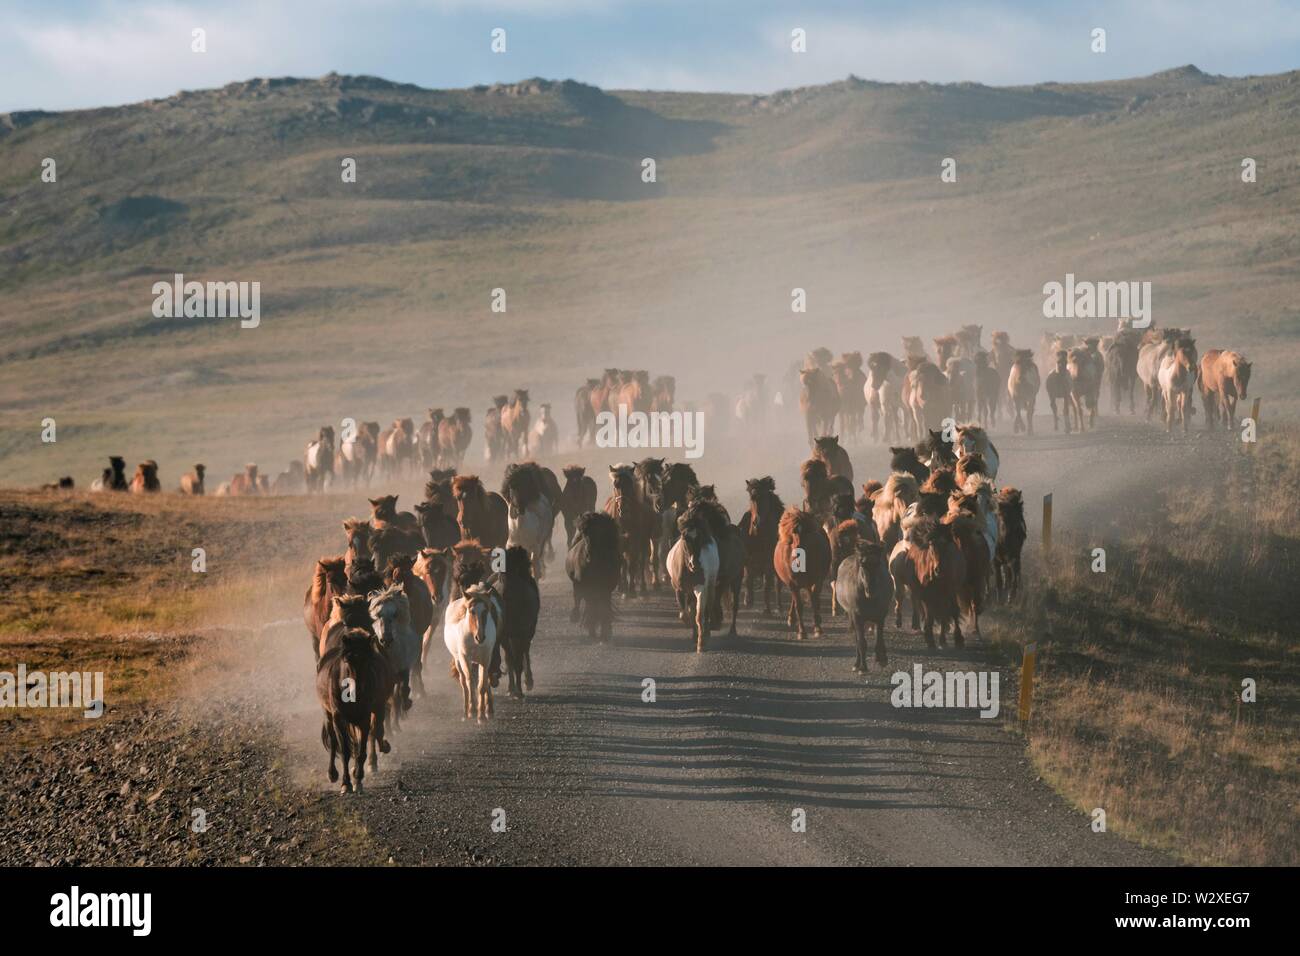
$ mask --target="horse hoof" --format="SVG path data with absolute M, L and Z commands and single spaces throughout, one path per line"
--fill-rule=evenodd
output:
M 364 788 L 363 782 L 360 780 L 358 780 L 355 785 L 355 793 L 359 794 L 363 792 Z
M 328 771 L 328 778 L 331 783 L 336 783 L 339 779 L 339 773 L 336 767 L 330 767 Z
M 386 740 L 380 741 L 379 750 L 380 752 L 386 754 L 390 753 L 391 749 L 391 744 Z
M 340 794 L 347 794 L 352 791 L 352 787 L 350 783 L 344 782 L 340 788 Z
M 815 638 L 819 638 L 823 637 L 823 633 L 822 628 L 818 627 L 814 629 L 813 636 Z

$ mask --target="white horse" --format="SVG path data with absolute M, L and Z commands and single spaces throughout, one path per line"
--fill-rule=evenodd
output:
M 489 584 L 476 584 L 467 589 L 462 597 L 449 603 L 444 620 L 444 642 L 451 655 L 455 674 L 462 688 L 464 703 L 464 719 L 476 718 L 479 723 L 493 715 L 493 702 L 489 670 L 498 636 L 503 608 L 498 594 Z
M 400 584 L 395 584 L 380 591 L 372 592 L 368 598 L 372 628 L 381 647 L 398 674 L 398 685 L 392 701 L 392 712 L 396 721 L 410 706 L 410 670 L 420 662 L 421 635 L 416 632 L 411 622 L 409 602 Z
M 508 517 L 508 537 L 507 546 L 522 546 L 529 552 L 536 578 L 540 580 L 544 577 L 546 545 L 550 542 L 554 525 L 554 513 L 548 499 L 544 495 L 540 495 L 517 517 L 513 515 Z
M 531 428 L 531 443 L 539 455 L 555 455 L 558 450 L 558 429 L 555 420 L 551 414 L 551 403 L 542 403 L 540 407 L 540 416 Z
M 1184 346 L 1163 356 L 1158 375 L 1158 381 L 1165 405 L 1166 430 L 1171 433 L 1176 416 L 1181 420 L 1184 433 L 1188 432 L 1189 420 L 1193 403 L 1193 394 L 1197 379 L 1197 365 L 1192 349 Z
M 709 622 L 720 564 L 720 557 L 717 544 L 702 520 L 688 523 L 667 555 L 666 564 L 677 597 L 680 621 L 688 621 L 689 601 L 694 600 L 694 632 L 697 652 L 703 651 L 709 634 Z

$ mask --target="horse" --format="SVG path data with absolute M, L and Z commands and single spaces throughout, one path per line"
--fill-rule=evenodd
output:
M 840 445 L 837 436 L 822 436 L 815 439 L 812 454 L 813 458 L 823 461 L 826 465 L 828 475 L 833 478 L 841 477 L 847 480 L 851 494 L 854 477 L 854 472 L 847 450 Z
M 507 396 L 501 395 L 493 397 L 493 407 L 486 410 L 484 421 L 484 456 L 486 461 L 490 463 L 495 462 L 505 456 L 508 437 L 501 424 L 501 415 L 509 400 Z
M 992 332 L 991 364 L 999 376 L 999 386 L 994 401 L 994 414 L 996 415 L 998 406 L 1005 402 L 1013 410 L 1014 406 L 1009 388 L 1009 377 L 1018 352 L 1011 344 L 1009 333 L 1001 330 Z
M 419 552 L 411 566 L 411 573 L 420 579 L 429 595 L 433 612 L 429 623 L 423 634 L 421 653 L 421 671 L 425 665 L 437 627 L 450 597 L 453 560 L 452 548 L 424 548 Z
M 396 726 L 400 718 L 411 706 L 411 672 L 419 666 L 423 634 L 414 628 L 409 601 L 401 584 L 384 585 L 380 578 L 381 587 L 367 593 L 368 607 L 374 633 L 397 678 L 397 685 L 391 703 L 390 713 Z
M 1057 400 L 1061 401 L 1065 420 L 1065 431 L 1068 435 L 1072 429 L 1072 403 L 1070 374 L 1067 366 L 1068 356 L 1064 349 L 1056 352 L 1056 366 L 1046 379 L 1046 391 L 1051 407 L 1054 423 L 1054 431 L 1060 429 L 1057 405 Z
M 801 481 L 804 492 L 804 510 L 813 514 L 824 524 L 832 519 L 834 499 L 839 495 L 846 494 L 852 495 L 853 487 L 851 479 L 841 476 L 831 477 L 825 460 L 815 457 L 805 461 L 801 467 Z
M 1211 349 L 1200 359 L 1200 389 L 1207 420 L 1207 428 L 1213 428 L 1221 416 L 1226 428 L 1231 429 L 1236 428 L 1236 408 L 1239 399 L 1246 400 L 1252 365 L 1239 351 Z
M 1139 349 L 1139 354 L 1136 372 L 1144 387 L 1147 407 L 1146 418 L 1150 422 L 1157 404 L 1162 397 L 1159 374 L 1165 358 L 1173 354 L 1179 340 L 1184 334 L 1184 330 L 1173 328 L 1154 330 L 1148 330 Z
M 944 418 L 950 415 L 952 408 L 951 386 L 948 378 L 940 368 L 922 356 L 908 358 L 908 396 L 912 419 L 912 435 L 922 435 L 929 429 L 941 427 Z
M 942 520 L 950 527 L 953 540 L 964 560 L 965 574 L 958 587 L 957 598 L 959 611 L 970 621 L 972 630 L 977 640 L 982 640 L 979 624 L 979 615 L 984 606 L 996 542 L 996 523 L 992 537 L 988 533 L 978 496 L 973 494 L 958 494 L 951 497 L 948 515 Z
M 454 502 L 449 489 L 445 493 L 441 491 L 437 500 L 427 500 L 414 505 L 420 533 L 425 547 L 438 549 L 450 547 L 460 540 L 461 532 L 454 514 L 448 515 L 443 495 Z
M 761 580 L 763 589 L 764 615 L 771 615 L 774 584 L 778 605 L 781 599 L 780 586 L 773 562 L 773 554 L 779 535 L 779 523 L 785 507 L 775 491 L 775 482 L 771 476 L 746 480 L 746 486 L 750 505 L 737 526 L 744 541 L 745 555 L 744 567 L 745 607 L 753 607 L 755 582 Z
M 370 541 L 373 530 L 368 521 L 353 517 L 343 520 L 342 525 L 346 537 L 347 543 L 345 558 L 346 571 L 350 574 L 353 567 L 360 559 L 370 559 L 372 555 Z
M 563 516 L 566 534 L 566 548 L 572 546 L 579 516 L 595 510 L 598 489 L 595 480 L 585 474 L 585 467 L 578 465 L 567 465 L 562 470 L 565 480 L 560 499 L 560 510 Z
M 399 495 L 387 495 L 374 499 L 367 499 L 372 508 L 371 526 L 377 531 L 391 526 L 410 531 L 418 531 L 418 522 L 414 514 L 407 512 L 397 512 L 396 505 Z
M 523 546 L 528 553 L 539 578 L 544 577 L 546 548 L 553 532 L 554 520 L 553 506 L 543 487 L 540 467 L 535 462 L 512 463 L 506 467 L 501 494 L 508 504 L 507 546 Z
M 1118 332 L 1106 347 L 1103 339 L 1103 362 L 1106 380 L 1109 384 L 1114 414 L 1120 414 L 1122 399 L 1126 393 L 1131 414 L 1135 413 L 1134 393 L 1138 378 L 1137 373 L 1140 339 L 1139 334 L 1130 329 Z
M 1015 420 L 1013 424 L 1013 433 L 1017 434 L 1024 430 L 1028 435 L 1033 436 L 1033 424 L 1037 395 L 1041 387 L 1041 377 L 1031 349 L 1016 350 L 1015 358 L 1008 373 L 1007 390 L 1009 400 L 1015 413 Z
M 702 512 L 689 510 L 678 518 L 679 536 L 667 555 L 666 563 L 677 600 L 679 621 L 693 621 L 693 635 L 697 654 L 704 651 L 710 634 L 710 624 L 713 618 L 713 604 L 720 562 L 718 545 L 712 536 L 708 522 Z M 691 616 L 691 603 L 695 608 Z
M 662 375 L 655 378 L 651 384 L 650 411 L 671 413 L 675 406 L 675 395 L 676 381 L 674 376 Z
M 205 492 L 204 484 L 205 464 L 195 464 L 193 472 L 183 475 L 179 483 L 179 490 L 181 494 L 193 496 L 203 496 Z
M 611 635 L 613 612 L 611 594 L 623 578 L 623 558 L 618 525 L 613 517 L 593 510 L 580 515 L 575 522 L 574 535 L 566 557 L 566 572 L 572 583 L 574 603 L 571 618 L 574 623 L 581 621 L 586 626 L 590 640 L 608 641 Z
M 307 445 L 304 454 L 304 472 L 307 492 L 324 492 L 328 484 L 332 483 L 334 474 L 334 443 L 335 435 L 333 426 L 322 426 L 316 439 Z
M 604 506 L 604 512 L 614 519 L 618 526 L 620 544 L 623 556 L 623 593 L 630 597 L 635 596 L 638 584 L 643 585 L 644 565 L 648 551 L 648 528 L 646 520 L 646 507 L 640 496 L 640 490 L 633 465 L 616 465 L 609 468 L 612 491 Z
M 839 395 L 839 414 L 840 430 L 851 440 L 856 440 L 863 429 L 866 404 L 866 394 L 865 389 L 867 378 L 862 369 L 863 357 L 860 351 L 843 353 L 837 361 L 832 364 L 832 376 Z
M 1077 422 L 1079 431 L 1095 427 L 1095 423 L 1100 380 L 1100 372 L 1085 347 L 1076 347 L 1068 350 L 1067 369 L 1069 377 L 1069 388 L 1068 407 L 1072 410 Z M 1088 409 L 1088 424 L 1084 424 L 1084 408 Z
M 897 439 L 901 433 L 903 412 L 902 395 L 902 386 L 907 370 L 902 361 L 885 352 L 873 352 L 867 358 L 868 372 L 863 386 L 864 396 L 871 413 L 873 440 L 889 442 Z M 883 432 L 880 428 L 882 418 L 884 422 Z
M 558 448 L 558 428 L 552 415 L 550 403 L 541 403 L 540 408 L 541 412 L 531 431 L 532 438 L 531 443 L 536 449 L 538 455 L 544 456 L 557 454 Z
M 1021 572 L 1021 555 L 1027 535 L 1021 490 L 1011 487 L 1004 487 L 999 493 L 996 500 L 996 512 L 998 531 L 994 563 L 999 600 L 1003 603 L 1010 603 L 1018 597 Z
M 91 491 L 95 492 L 110 491 L 128 491 L 129 483 L 125 475 L 125 458 L 113 455 L 110 459 L 110 467 L 103 470 L 100 478 L 94 480 L 91 485 Z
M 463 693 L 464 719 L 475 718 L 480 723 L 493 715 L 491 666 L 501 626 L 502 610 L 500 598 L 492 587 L 482 582 L 466 588 L 463 595 L 449 603 L 444 619 L 444 642 L 452 658 L 452 672 L 460 684 Z
M 388 752 L 389 746 L 383 735 L 384 712 L 392 684 L 391 670 L 375 645 L 375 638 L 363 628 L 350 627 L 340 629 L 318 662 L 315 691 L 323 709 L 322 744 L 330 752 L 328 779 L 333 783 L 340 779 L 335 759 L 341 754 L 343 767 L 340 791 L 345 794 L 353 791 L 352 774 L 349 769 L 349 761 L 354 763 L 357 793 L 363 790 L 365 755 L 374 733 L 383 752 Z
M 340 479 L 353 489 L 363 482 L 368 486 L 372 480 L 377 461 L 380 429 L 378 422 L 364 422 L 359 425 L 353 438 L 340 443 L 335 458 L 335 471 Z
M 317 559 L 313 579 L 304 596 L 304 619 L 311 638 L 314 658 L 319 661 L 322 632 L 332 612 L 334 597 L 347 595 L 348 587 L 344 556 Z
M 1166 428 L 1167 432 L 1172 432 L 1175 415 L 1180 419 L 1184 434 L 1188 431 L 1193 402 L 1193 391 L 1196 385 L 1199 366 L 1192 338 L 1182 338 L 1178 342 L 1173 352 L 1164 356 L 1161 363 L 1158 379 L 1164 401 Z
M 968 324 L 963 326 L 952 336 L 957 342 L 956 354 L 968 359 L 973 359 L 982 349 L 982 325 L 974 324 Z
M 744 425 L 760 427 L 765 423 L 767 411 L 766 376 L 756 372 L 746 383 L 741 394 L 737 397 L 734 410 L 735 418 Z
M 728 636 L 737 636 L 736 626 L 745 566 L 745 543 L 739 529 L 731 524 L 725 508 L 714 498 L 696 498 L 678 520 L 679 531 L 698 517 L 704 520 L 717 547 L 719 563 L 710 612 L 714 622 L 720 627 L 723 623 L 722 597 L 729 596 L 731 608 L 731 621 Z
M 271 493 L 277 495 L 288 495 L 297 494 L 305 490 L 306 486 L 303 462 L 297 460 L 293 460 L 289 462 L 286 470 L 277 474 L 272 484 Z
M 618 368 L 606 368 L 601 379 L 590 391 L 590 403 L 592 412 L 593 434 L 594 439 L 595 418 L 605 411 L 612 411 L 617 415 L 617 408 L 610 409 L 609 406 L 612 395 L 616 407 L 621 373 Z
M 786 624 L 796 628 L 797 639 L 803 640 L 806 634 L 803 618 L 802 592 L 808 591 L 814 619 L 814 637 L 822 636 L 820 612 L 820 594 L 826 580 L 831 558 L 829 541 L 817 518 L 811 512 L 788 508 L 781 518 L 778 541 L 773 554 L 773 562 L 779 579 L 790 589 L 792 597 Z
M 155 460 L 147 460 L 138 464 L 136 472 L 129 485 L 129 493 L 136 494 L 155 493 L 161 491 L 161 485 L 157 475 L 159 466 Z
M 657 532 L 661 526 L 664 513 L 662 485 L 663 473 L 666 460 L 662 458 L 645 458 L 633 466 L 638 488 L 638 498 L 642 505 L 646 531 L 647 555 L 643 570 L 656 591 L 662 584 L 661 572 L 665 554 L 662 535 Z M 645 590 L 645 579 L 641 584 Z
M 984 428 L 969 423 L 956 428 L 956 444 L 962 455 L 978 455 L 982 458 L 986 473 L 990 479 L 996 479 L 999 470 L 1000 456 Z
M 965 558 L 954 539 L 952 527 L 928 516 L 920 518 L 911 526 L 908 539 L 904 542 L 909 586 L 915 606 L 919 604 L 927 647 L 935 648 L 934 624 L 940 624 L 939 643 L 945 647 L 949 624 L 953 627 L 955 647 L 963 647 L 958 602 L 959 593 L 967 577 Z
M 258 466 L 254 463 L 246 463 L 244 472 L 233 476 L 227 484 L 225 493 L 230 496 L 247 496 L 260 494 L 261 488 L 261 479 L 258 472 Z
M 600 383 L 600 379 L 588 378 L 583 386 L 579 387 L 575 392 L 574 403 L 576 426 L 575 434 L 577 447 L 582 448 L 584 440 L 589 434 L 591 445 L 595 445 L 596 425 L 596 414 L 592 407 L 592 392 Z
M 462 464 L 472 437 L 471 416 L 469 407 L 456 407 L 451 416 L 441 419 L 438 424 L 436 439 L 435 465 L 442 468 L 458 469 Z
M 497 578 L 503 612 L 499 640 L 508 677 L 508 692 L 510 697 L 523 700 L 525 688 L 531 692 L 534 685 L 531 668 L 530 649 L 535 634 L 540 608 L 540 597 L 537 582 L 532 576 L 529 554 L 523 547 L 513 546 L 507 548 L 505 556 L 505 572 Z
M 388 587 L 398 586 L 407 599 L 409 610 L 409 623 L 414 632 L 420 639 L 420 650 L 410 668 L 411 684 L 421 697 L 425 692 L 422 680 L 423 650 L 428 634 L 432 627 L 435 607 L 432 593 L 422 576 L 413 570 L 418 558 L 413 554 L 393 554 L 381 566 L 384 570 L 384 583 Z
M 902 521 L 910 505 L 917 501 L 920 493 L 919 488 L 920 484 L 914 475 L 905 472 L 895 471 L 887 478 L 872 504 L 872 517 L 877 539 L 890 549 L 902 538 Z
M 395 419 L 392 425 L 380 433 L 378 441 L 378 461 L 381 473 L 389 479 L 413 472 L 417 461 L 417 450 L 414 419 L 407 417 Z
M 529 454 L 529 439 L 530 415 L 528 410 L 529 394 L 526 389 L 516 389 L 510 403 L 502 408 L 500 414 L 501 428 L 503 435 L 505 454 L 507 459 L 518 457 L 526 458 Z
M 420 425 L 416 435 L 417 458 L 423 468 L 431 469 L 439 462 L 438 447 L 438 431 L 441 423 L 446 417 L 442 408 L 428 409 L 428 419 Z
M 980 424 L 987 427 L 996 426 L 999 401 L 1003 386 L 1002 378 L 996 368 L 992 366 L 989 353 L 982 350 L 975 355 L 975 391 L 976 417 Z
M 473 475 L 458 475 L 452 481 L 452 492 L 458 508 L 457 518 L 462 540 L 476 540 L 486 549 L 506 546 L 509 534 L 507 502 L 500 495 L 486 491 L 478 477 Z
M 842 557 L 833 586 L 833 592 L 838 602 L 845 610 L 849 634 L 855 638 L 857 653 L 853 669 L 856 674 L 868 672 L 866 634 L 867 626 L 874 623 L 876 630 L 875 659 L 882 668 L 887 664 L 887 653 L 884 638 L 884 625 L 893 600 L 894 588 L 887 561 L 887 550 L 878 542 L 858 539 L 852 552 Z
M 800 408 L 804 416 L 808 441 L 812 446 L 817 436 L 827 434 L 833 430 L 835 419 L 840 407 L 839 393 L 832 380 L 817 367 L 801 369 L 799 373 L 801 385 Z

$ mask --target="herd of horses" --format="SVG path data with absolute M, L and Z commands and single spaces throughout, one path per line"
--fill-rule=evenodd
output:
M 1045 391 L 1052 411 L 1054 430 L 1083 431 L 1095 425 L 1103 387 L 1107 386 L 1117 415 L 1126 396 L 1131 414 L 1136 412 L 1134 394 L 1139 380 L 1145 391 L 1147 420 L 1161 409 L 1168 432 L 1179 422 L 1186 433 L 1194 409 L 1194 392 L 1200 390 L 1208 427 L 1234 427 L 1237 401 L 1246 398 L 1252 364 L 1238 351 L 1213 349 L 1200 356 L 1190 330 L 1177 328 L 1137 330 L 1124 319 L 1113 336 L 1043 332 L 1038 353 L 1013 346 L 1008 332 L 994 331 L 989 351 L 982 346 L 983 327 L 972 323 L 934 340 L 934 358 L 929 356 L 920 337 L 904 336 L 902 359 L 886 352 L 870 353 L 864 362 L 861 352 L 844 353 L 837 359 L 824 347 L 809 353 L 789 378 L 799 377 L 800 404 L 809 438 L 835 432 L 854 440 L 863 432 L 869 408 L 873 440 L 917 440 L 928 430 L 939 429 L 945 419 L 972 420 L 985 428 L 996 426 L 1001 413 L 1013 419 L 1013 433 L 1034 434 L 1034 413 L 1039 393 Z M 737 417 L 751 407 L 752 386 L 737 402 Z
M 709 649 L 715 627 L 736 636 L 739 609 L 756 606 L 759 589 L 765 616 L 789 593 L 787 624 L 799 639 L 822 634 L 822 595 L 829 587 L 831 614 L 844 613 L 857 651 L 853 670 L 865 674 L 869 665 L 868 631 L 874 626 L 874 659 L 886 665 L 885 623 L 891 613 L 901 628 L 905 607 L 929 646 L 964 643 L 963 626 L 979 637 L 979 617 L 991 600 L 1014 601 L 1020 585 L 1020 557 L 1026 536 L 1021 492 L 995 484 L 1000 458 L 984 427 L 962 424 L 949 436 L 929 430 L 917 444 L 893 447 L 889 474 L 856 487 L 849 454 L 835 436 L 817 435 L 800 472 L 801 505 L 785 506 L 770 475 L 747 480 L 748 506 L 735 522 L 711 485 L 701 483 L 692 464 L 653 457 L 608 466 L 609 493 L 599 509 L 597 481 L 580 465 L 565 466 L 559 476 L 535 459 L 509 462 L 498 491 L 453 466 L 430 468 L 423 499 L 410 511 L 399 510 L 396 494 L 370 498 L 371 516 L 343 521 L 342 553 L 318 559 L 304 598 L 304 617 L 317 667 L 316 687 L 323 711 L 322 742 L 330 754 L 328 776 L 346 792 L 362 786 L 367 755 L 372 771 L 390 747 L 387 735 L 424 692 L 423 672 L 441 631 L 451 675 L 462 688 L 464 718 L 482 721 L 493 715 L 493 690 L 505 672 L 510 696 L 522 699 L 533 687 L 531 649 L 541 607 L 538 581 L 547 575 L 555 526 L 562 517 L 565 535 L 564 568 L 572 590 L 571 622 L 581 625 L 593 644 L 611 641 L 616 592 L 625 600 L 669 587 L 696 653 Z

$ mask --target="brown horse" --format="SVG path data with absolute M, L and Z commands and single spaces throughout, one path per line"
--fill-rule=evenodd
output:
M 676 382 L 673 376 L 657 376 L 651 384 L 651 391 L 650 410 L 654 412 L 666 412 L 670 413 L 674 410 L 675 400 L 675 390 Z
M 396 585 L 400 587 L 408 602 L 410 625 L 423 643 L 433 624 L 434 602 L 428 586 L 421 576 L 414 571 L 417 555 L 404 553 L 389 556 L 384 565 L 384 584 L 389 587 Z M 421 696 L 425 693 L 422 678 L 423 654 L 412 663 L 410 670 L 411 688 Z
M 643 574 L 648 548 L 649 527 L 646 518 L 646 506 L 641 497 L 640 488 L 633 465 L 616 465 L 609 468 L 612 491 L 602 510 L 617 523 L 623 562 L 623 593 L 628 597 L 635 596 L 638 583 L 644 588 Z
M 1018 350 L 1011 345 L 1009 333 L 1001 330 L 992 332 L 991 364 L 999 376 L 998 396 L 996 400 L 997 404 L 1007 403 L 1009 407 L 1014 408 L 1009 389 L 1009 380 L 1012 367 L 1016 359 Z
M 462 540 L 477 540 L 486 549 L 506 547 L 508 538 L 508 504 L 500 495 L 486 490 L 478 477 L 471 475 L 458 475 L 452 482 L 453 495 L 458 505 L 457 521 L 460 527 Z
M 419 427 L 416 436 L 417 457 L 422 468 L 430 469 L 439 463 L 438 458 L 438 430 L 441 423 L 446 417 L 444 410 L 440 408 L 428 409 L 428 418 Z
M 592 413 L 593 429 L 596 416 L 603 412 L 611 410 L 609 407 L 611 395 L 616 396 L 620 385 L 621 370 L 615 368 L 606 368 L 601 379 L 590 391 L 590 402 Z M 617 407 L 612 411 L 617 412 Z
M 229 483 L 228 492 L 229 496 L 243 496 L 256 495 L 261 492 L 260 479 L 258 472 L 258 466 L 254 463 L 247 463 L 243 473 L 234 475 Z
M 1097 405 L 1101 376 L 1101 370 L 1086 347 L 1075 347 L 1068 351 L 1067 367 L 1070 388 L 1068 406 L 1074 413 L 1079 431 L 1095 427 Z M 1088 424 L 1084 425 L 1084 413 L 1086 407 L 1088 414 Z
M 611 636 L 613 613 L 611 598 L 613 592 L 623 578 L 622 557 L 619 529 L 615 519 L 602 512 L 589 511 L 581 515 L 576 522 L 574 537 L 566 557 L 566 572 L 572 583 L 574 601 L 571 622 L 583 622 L 592 641 L 608 642 Z
M 194 471 L 181 477 L 180 482 L 180 493 L 195 496 L 203 496 L 205 492 L 204 482 L 205 472 L 205 465 L 200 463 L 194 466 Z
M 851 493 L 854 480 L 854 471 L 847 450 L 841 446 L 837 436 L 822 436 L 815 439 L 812 454 L 813 458 L 825 463 L 828 475 L 833 478 L 843 478 L 847 480 L 849 493 Z
M 1033 424 L 1037 395 L 1041 387 L 1039 371 L 1031 349 L 1016 350 L 1015 359 L 1008 374 L 1007 387 L 1008 395 L 1015 414 L 1013 433 L 1024 431 L 1033 436 Z
M 868 375 L 864 387 L 864 396 L 871 411 L 873 440 L 892 441 L 899 437 L 903 426 L 903 412 L 902 389 L 907 370 L 903 362 L 886 352 L 873 352 L 867 358 Z M 883 432 L 879 428 L 882 417 L 884 421 Z
M 385 477 L 390 478 L 412 473 L 417 462 L 414 419 L 408 418 L 395 419 L 391 427 L 381 432 L 378 443 L 379 466 L 381 472 Z
M 1063 349 L 1057 351 L 1055 356 L 1056 366 L 1046 377 L 1046 391 L 1051 407 L 1054 423 L 1054 430 L 1060 429 L 1057 405 L 1058 400 L 1062 402 L 1062 410 L 1065 420 L 1065 430 L 1068 435 L 1072 429 L 1072 416 L 1073 410 L 1070 373 L 1068 367 L 1068 353 Z
M 1200 359 L 1200 389 L 1207 420 L 1207 428 L 1213 428 L 1221 417 L 1225 427 L 1233 430 L 1236 426 L 1236 416 L 1237 402 L 1248 398 L 1247 392 L 1250 380 L 1252 364 L 1238 351 L 1211 349 Z
M 342 441 L 335 456 L 335 470 L 341 480 L 353 489 L 363 482 L 368 486 L 372 480 L 378 457 L 378 442 L 381 429 L 378 422 L 362 422 L 357 429 L 355 437 L 350 441 Z
M 304 472 L 307 492 L 323 492 L 327 484 L 334 479 L 335 435 L 333 427 L 326 425 L 319 430 L 318 438 L 308 444 L 304 453 Z
M 788 508 L 780 520 L 778 541 L 773 553 L 773 562 L 778 578 L 790 589 L 792 596 L 787 624 L 796 628 L 797 638 L 802 641 L 806 635 L 803 617 L 802 592 L 808 591 L 814 619 L 814 637 L 822 636 L 820 612 L 820 593 L 827 579 L 831 558 L 830 545 L 818 519 L 809 512 Z
M 451 416 L 441 419 L 438 424 L 434 465 L 438 467 L 459 468 L 463 462 L 464 456 L 472 437 L 470 409 L 466 407 L 457 407 Z
M 529 440 L 530 414 L 528 410 L 529 394 L 526 389 L 516 389 L 512 400 L 499 412 L 506 459 L 518 458 L 527 458 L 529 454 Z
M 625 373 L 625 380 L 618 392 L 616 403 L 616 408 L 610 410 L 617 411 L 617 406 L 626 406 L 629 412 L 649 412 L 652 398 L 648 372 L 643 369 Z
M 1004 603 L 1010 603 L 1018 597 L 1021 573 L 1021 555 L 1027 535 L 1021 490 L 1007 486 L 1000 491 L 995 502 L 998 530 L 994 562 L 999 600 Z
M 161 490 L 161 485 L 158 478 L 158 463 L 153 460 L 147 460 L 137 465 L 137 470 L 131 481 L 129 488 L 130 493 L 135 494 L 154 493 Z
M 596 423 L 595 412 L 592 407 L 592 392 L 600 383 L 599 379 L 588 378 L 583 386 L 579 387 L 575 392 L 574 403 L 576 426 L 576 440 L 578 449 L 582 447 L 585 438 L 589 435 L 591 444 L 595 445 Z
M 801 385 L 800 408 L 805 420 L 808 441 L 811 447 L 818 435 L 829 434 L 834 428 L 834 423 L 840 407 L 839 392 L 828 373 L 816 367 L 800 369 L 799 374 Z
M 952 396 L 950 381 L 940 367 L 923 357 L 908 357 L 908 395 L 912 418 L 912 435 L 923 436 L 928 430 L 941 429 L 943 420 L 952 413 Z
M 388 495 L 373 499 L 367 499 L 372 508 L 371 526 L 377 531 L 391 526 L 411 531 L 417 531 L 419 527 L 416 516 L 409 512 L 399 512 L 396 508 L 398 495 Z
M 321 733 L 322 743 L 330 753 L 328 776 L 331 783 L 340 779 L 335 758 L 341 754 L 343 767 L 341 793 L 353 791 L 349 762 L 353 761 L 358 793 L 363 789 L 365 754 L 372 735 L 378 739 L 380 751 L 387 752 L 390 748 L 383 736 L 385 710 L 393 687 L 392 669 L 377 648 L 373 635 L 364 629 L 339 627 L 327 646 L 318 663 L 316 689 L 324 714 Z
M 943 520 L 951 529 L 953 539 L 964 560 L 965 575 L 959 586 L 957 596 L 959 611 L 966 617 L 977 640 L 982 640 L 979 624 L 979 615 L 984 608 L 993 557 L 989 542 L 983 534 L 984 522 L 977 509 L 976 494 L 958 494 L 951 497 L 949 513 Z
M 979 423 L 987 428 L 997 424 L 997 411 L 1003 383 L 997 369 L 992 366 L 990 354 L 982 350 L 975 354 L 975 380 L 976 416 Z
M 863 430 L 867 397 L 865 391 L 867 377 L 862 370 L 863 358 L 861 352 L 856 351 L 843 354 L 832 366 L 833 379 L 838 392 L 840 408 L 839 413 L 840 428 L 849 440 L 857 440 Z
M 754 589 L 757 581 L 762 581 L 765 616 L 772 613 L 774 587 L 778 606 L 781 600 L 780 581 L 776 575 L 773 557 L 779 535 L 779 525 L 785 508 L 775 489 L 774 478 L 768 476 L 745 481 L 750 501 L 748 510 L 741 517 L 738 526 L 745 545 L 744 580 L 746 607 L 752 607 L 754 602 Z
M 304 596 L 304 619 L 312 641 L 313 656 L 319 661 L 322 632 L 331 615 L 334 597 L 347 595 L 348 587 L 344 555 L 318 559 L 313 575 L 313 579 Z
M 851 480 L 842 476 L 830 477 L 825 460 L 814 457 L 805 461 L 801 467 L 801 480 L 804 493 L 804 509 L 813 514 L 824 524 L 829 525 L 832 519 L 835 497 L 846 494 L 852 495 L 854 489 Z
M 595 480 L 586 474 L 583 465 L 567 465 L 562 470 L 565 480 L 560 498 L 559 507 L 564 519 L 566 534 L 566 546 L 571 548 L 579 516 L 595 510 L 598 489 Z
M 953 627 L 955 647 L 965 646 L 960 627 L 959 593 L 967 578 L 965 558 L 954 539 L 951 527 L 931 517 L 918 519 L 911 527 L 906 545 L 906 561 L 909 572 L 909 583 L 913 600 L 920 607 L 927 647 L 935 648 L 934 626 L 937 622 L 940 628 L 939 643 L 945 647 L 949 624 Z

